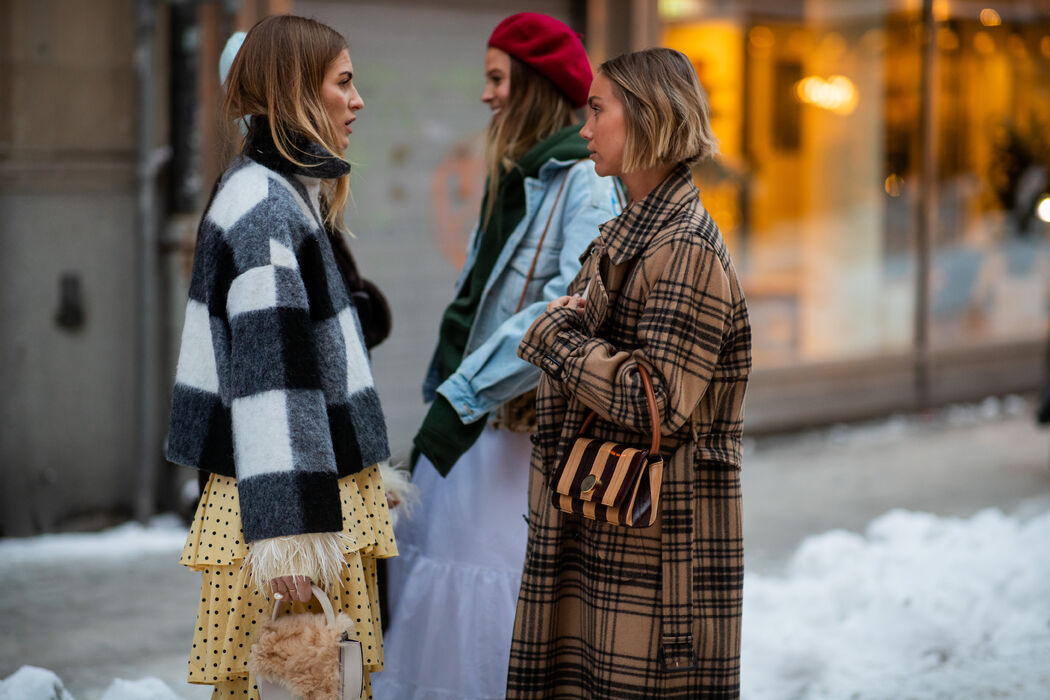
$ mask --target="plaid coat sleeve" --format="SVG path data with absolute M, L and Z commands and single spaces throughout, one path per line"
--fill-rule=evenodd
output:
M 641 254 L 634 277 L 638 290 L 648 290 L 643 299 L 632 293 L 621 294 L 625 317 L 637 316 L 637 348 L 619 347 L 594 333 L 604 319 L 604 313 L 588 309 L 581 315 L 562 307 L 542 314 L 528 331 L 519 351 L 522 358 L 542 368 L 565 395 L 573 396 L 605 418 L 637 432 L 649 432 L 649 421 L 646 400 L 637 365 L 642 362 L 650 371 L 663 433 L 675 433 L 686 425 L 711 382 L 726 335 L 730 331 L 733 305 L 731 281 L 717 253 L 700 237 L 670 235 Z M 602 306 L 604 292 L 598 279 L 596 258 L 602 251 L 592 253 L 591 290 L 586 304 Z

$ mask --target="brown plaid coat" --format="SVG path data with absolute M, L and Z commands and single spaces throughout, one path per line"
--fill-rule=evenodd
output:
M 571 293 L 588 291 L 583 315 L 563 307 L 541 315 L 525 336 L 518 355 L 544 370 L 537 397 L 538 429 L 531 461 L 529 539 L 510 658 L 507 698 L 738 698 L 743 565 L 739 477 L 744 394 L 751 365 L 750 328 L 744 298 L 719 230 L 701 204 L 688 168 L 680 166 L 644 199 L 605 225 L 582 258 L 584 267 L 569 288 Z M 653 528 L 629 529 L 562 513 L 551 505 L 549 475 L 592 407 L 599 414 L 590 435 L 631 444 L 648 445 L 649 418 L 637 363 L 650 371 L 662 423 L 665 466 L 659 518 Z

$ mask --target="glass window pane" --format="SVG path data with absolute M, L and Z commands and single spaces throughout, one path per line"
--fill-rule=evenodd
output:
M 878 3 L 759 3 L 735 4 L 731 12 L 718 14 L 698 5 L 696 14 L 665 15 L 664 43 L 689 55 L 711 99 L 716 133 L 721 141 L 721 158 L 696 172 L 705 202 L 727 237 L 753 313 L 755 367 L 771 367 L 908 351 L 912 343 L 914 320 L 914 174 L 918 136 L 919 38 L 916 12 L 894 14 Z
M 938 150 L 935 228 L 931 266 L 930 324 L 932 348 L 943 349 L 994 342 L 1045 338 L 1050 257 L 1050 20 L 1027 2 L 1000 2 L 988 7 L 957 3 L 946 4 L 938 17 L 935 117 Z

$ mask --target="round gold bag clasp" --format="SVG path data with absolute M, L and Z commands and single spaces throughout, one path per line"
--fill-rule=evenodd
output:
M 590 474 L 585 477 L 581 483 L 581 488 L 584 493 L 591 490 L 598 484 L 598 480 L 596 476 L 592 474 Z

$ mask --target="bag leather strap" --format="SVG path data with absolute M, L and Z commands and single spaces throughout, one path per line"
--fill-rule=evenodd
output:
M 583 161 L 578 161 L 567 169 L 557 192 L 555 199 L 539 241 L 527 275 L 522 293 L 516 308 L 515 313 L 519 312 L 522 308 L 525 300 L 529 285 L 533 277 L 539 254 L 541 250 L 565 185 L 568 178 L 568 171 L 578 163 Z
M 334 626 L 335 622 L 335 613 L 331 602 L 327 594 L 320 588 L 316 585 L 312 583 L 311 588 L 313 595 L 319 602 L 328 623 Z M 271 617 L 271 620 L 276 620 L 280 606 L 283 601 L 281 598 L 275 601 Z
M 639 363 L 637 368 L 642 381 L 646 397 L 652 435 L 649 455 L 658 456 L 661 440 L 661 426 L 657 409 L 655 395 L 649 374 L 645 367 Z M 582 437 L 598 414 L 592 409 L 584 420 L 578 432 L 577 437 Z

